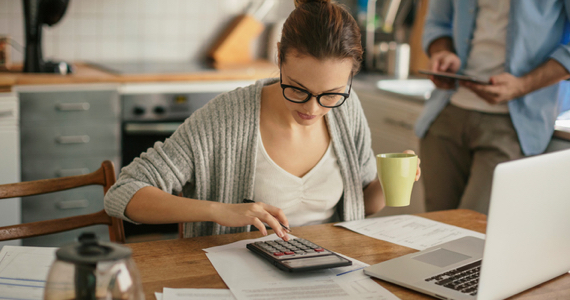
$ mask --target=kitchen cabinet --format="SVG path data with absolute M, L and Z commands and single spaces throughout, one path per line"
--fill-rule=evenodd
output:
M 400 80 L 379 80 L 367 78 L 355 81 L 354 88 L 360 100 L 371 131 L 372 141 L 372 147 L 375 154 L 386 153 L 398 153 L 408 149 L 419 153 L 419 139 L 414 132 L 414 125 L 423 108 L 425 100 L 431 90 L 431 86 L 422 81 L 421 83 L 412 81 Z M 421 178 L 413 187 L 410 205 L 406 207 L 386 207 L 372 217 L 402 214 L 411 214 L 425 212 L 423 182 Z M 403 88 L 401 93 L 387 90 L 392 83 L 394 88 L 409 83 L 416 87 L 425 86 L 420 92 L 414 88 Z
M 113 161 L 117 170 L 120 166 L 120 111 L 119 96 L 116 85 L 79 85 L 75 86 L 51 86 L 44 89 L 40 86 L 19 90 L 21 117 L 20 123 L 21 137 L 21 157 L 22 181 L 27 181 L 77 175 L 90 173 L 98 169 L 102 161 L 107 160 Z M 103 189 L 99 186 L 89 186 L 80 188 L 43 195 L 22 197 L 22 222 L 32 222 L 97 212 L 103 208 Z M 83 231 L 93 231 L 102 239 L 108 239 L 108 226 L 92 226 L 84 228 L 56 234 L 24 239 L 22 244 L 30 246 L 59 246 L 71 242 Z
M 0 184 L 16 183 L 20 181 L 20 167 L 19 134 L 20 136 L 18 121 L 19 120 L 18 99 L 16 93 L 0 93 Z M 13 198 L 9 199 L 4 199 L 0 200 L 0 226 L 16 225 L 21 223 L 21 207 L 20 198 Z M 5 245 L 21 245 L 21 240 L 0 242 L 0 248 Z

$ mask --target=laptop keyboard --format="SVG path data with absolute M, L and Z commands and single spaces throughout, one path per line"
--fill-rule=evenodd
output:
M 477 292 L 479 277 L 480 272 L 481 260 L 469 264 L 437 275 L 429 278 L 425 279 L 425 281 L 430 282 L 455 290 L 459 291 L 463 293 L 475 296 Z

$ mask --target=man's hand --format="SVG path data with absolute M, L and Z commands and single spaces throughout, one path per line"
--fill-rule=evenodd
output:
M 491 85 L 482 85 L 469 82 L 460 82 L 460 84 L 470 89 L 486 101 L 492 104 L 504 103 L 540 89 L 557 83 L 561 80 L 565 80 L 570 79 L 570 72 L 562 65 L 554 59 L 550 59 L 541 65 L 527 74 L 520 77 L 516 77 L 509 73 L 504 73 L 496 75 L 490 78 Z
M 461 65 L 461 62 L 458 56 L 454 52 L 443 50 L 433 53 L 430 59 L 430 70 L 434 72 L 445 72 L 456 73 L 459 69 Z M 455 83 L 455 79 L 445 78 L 431 75 L 430 79 L 435 85 L 437 87 L 441 89 L 455 89 L 456 85 Z
M 493 105 L 503 103 L 514 99 L 524 95 L 527 93 L 523 80 L 518 77 L 516 77 L 509 73 L 501 73 L 490 78 L 490 85 L 485 85 L 464 81 L 460 81 L 460 85 L 467 87 L 484 100 Z

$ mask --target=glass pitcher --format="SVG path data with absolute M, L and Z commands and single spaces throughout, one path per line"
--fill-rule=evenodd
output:
M 132 257 L 132 252 L 129 248 L 113 243 L 99 241 L 94 233 L 82 233 L 77 242 L 62 247 L 56 251 L 56 258 L 49 271 L 44 293 L 44 300 L 116 300 L 120 299 L 129 300 L 144 300 L 140 276 Z

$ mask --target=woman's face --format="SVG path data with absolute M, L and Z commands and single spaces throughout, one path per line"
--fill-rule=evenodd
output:
M 346 93 L 353 64 L 351 59 L 333 59 L 319 60 L 311 56 L 305 55 L 299 55 L 293 51 L 286 56 L 286 62 L 281 65 L 282 84 L 291 85 L 308 91 L 313 95 L 318 95 L 322 93 Z M 282 97 L 286 107 L 293 118 L 299 124 L 305 126 L 309 126 L 314 124 L 333 108 L 326 108 L 318 104 L 316 97 L 311 97 L 308 102 L 302 103 L 294 103 Z

